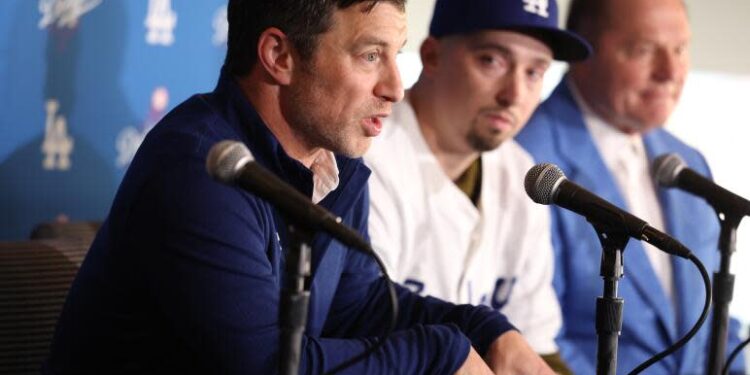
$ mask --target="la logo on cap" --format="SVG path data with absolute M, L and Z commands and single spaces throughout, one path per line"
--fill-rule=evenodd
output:
M 549 0 L 523 0 L 524 6 L 524 11 L 535 14 L 545 18 L 549 17 L 548 9 L 549 7 Z

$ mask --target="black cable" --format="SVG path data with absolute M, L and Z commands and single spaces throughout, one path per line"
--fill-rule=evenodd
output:
M 675 343 L 666 349 L 641 364 L 631 371 L 628 375 L 633 375 L 638 374 L 650 366 L 662 359 L 672 354 L 686 344 L 697 332 L 702 326 L 708 315 L 711 302 L 711 285 L 708 273 L 702 263 L 694 254 L 690 253 L 687 258 L 696 265 L 702 275 L 706 292 L 706 296 L 703 311 L 698 320 L 688 333 Z
M 390 325 L 383 335 L 376 341 L 374 345 L 370 347 L 361 353 L 340 364 L 331 370 L 325 373 L 325 375 L 332 375 L 341 371 L 349 367 L 362 360 L 379 349 L 384 345 L 387 338 L 393 331 L 395 329 L 398 319 L 398 300 L 394 284 L 387 272 L 386 268 L 382 261 L 371 248 L 369 252 L 376 262 L 381 270 L 387 286 L 391 304 L 392 315 Z
M 728 375 L 731 364 L 742 351 L 749 343 L 750 345 L 750 336 L 748 339 L 741 343 L 732 351 L 727 360 L 722 371 L 722 375 Z

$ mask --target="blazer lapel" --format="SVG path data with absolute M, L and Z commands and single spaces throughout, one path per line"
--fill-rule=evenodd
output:
M 695 306 L 702 306 L 705 298 L 703 281 L 695 267 L 687 260 L 673 257 L 672 263 L 673 269 L 673 281 L 675 286 L 676 304 L 678 311 L 677 331 L 681 337 L 691 328 L 702 312 Z M 680 225 L 679 221 L 697 214 L 691 210 L 689 205 L 684 204 L 684 193 L 677 189 L 664 188 L 656 186 L 662 209 L 667 233 L 681 242 L 694 238 L 696 234 L 691 232 L 690 226 Z M 657 130 L 644 137 L 647 154 L 650 161 L 661 155 L 672 151 L 664 141 L 661 131 Z M 676 354 L 682 354 L 681 360 L 692 354 L 684 349 Z M 708 269 L 709 274 L 712 269 Z
M 564 162 L 570 169 L 564 171 L 569 179 L 589 190 L 595 192 L 604 199 L 623 209 L 628 210 L 625 199 L 618 187 L 612 174 L 607 168 L 585 124 L 581 113 L 566 84 L 562 84 L 556 89 L 564 91 L 564 100 L 557 103 L 555 109 L 557 117 L 566 119 L 558 134 L 554 134 L 560 142 L 560 151 Z M 673 305 L 661 288 L 655 287 L 660 284 L 641 243 L 635 239 L 630 240 L 623 255 L 625 276 L 621 281 L 620 293 L 627 307 L 629 298 L 633 304 L 642 299 L 656 312 L 669 341 L 676 339 L 676 329 Z

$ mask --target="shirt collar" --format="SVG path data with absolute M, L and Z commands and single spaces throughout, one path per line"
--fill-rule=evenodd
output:
M 313 188 L 312 201 L 317 204 L 331 192 L 337 188 L 339 184 L 339 171 L 335 156 L 332 151 L 324 150 L 320 150 L 317 154 L 310 167 L 313 174 Z
M 642 137 L 640 133 L 628 134 L 619 130 L 615 125 L 609 123 L 593 111 L 583 99 L 575 84 L 570 79 L 569 86 L 573 98 L 581 110 L 584 122 L 606 164 L 611 167 L 617 165 L 622 158 L 630 158 L 633 154 L 640 155 L 645 152 Z

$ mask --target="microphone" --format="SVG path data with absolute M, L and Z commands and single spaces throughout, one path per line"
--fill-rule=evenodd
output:
M 255 194 L 269 202 L 281 211 L 288 219 L 313 231 L 323 230 L 344 244 L 369 254 L 372 252 L 370 245 L 356 232 L 347 226 L 341 223 L 342 219 L 334 215 L 327 210 L 315 204 L 307 197 L 256 162 L 248 148 L 241 142 L 227 140 L 216 143 L 210 150 L 206 162 L 206 168 L 209 174 L 218 181 L 236 185 L 247 191 Z
M 545 205 L 554 204 L 572 211 L 586 217 L 589 222 L 622 227 L 628 236 L 645 241 L 666 252 L 687 259 L 691 256 L 691 251 L 678 241 L 664 233 L 650 226 L 643 220 L 619 208 L 589 191 L 567 179 L 559 167 L 549 163 L 541 163 L 532 167 L 527 173 L 525 179 L 525 189 L 528 195 L 534 202 Z
M 670 187 L 676 187 L 706 200 L 717 211 L 726 213 L 731 212 L 742 216 L 746 216 L 750 215 L 750 201 L 743 198 L 722 187 L 688 167 L 682 158 L 676 152 L 659 156 L 654 161 L 652 167 L 652 173 L 654 178 L 661 186 Z

